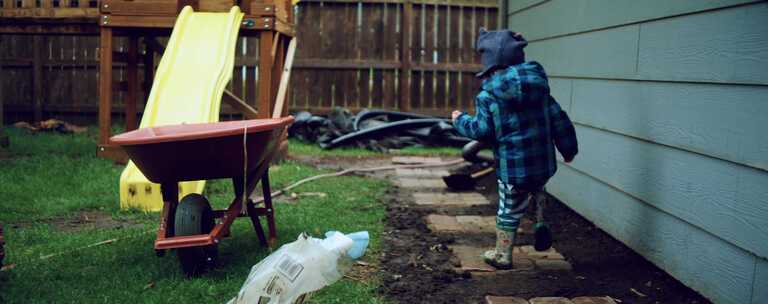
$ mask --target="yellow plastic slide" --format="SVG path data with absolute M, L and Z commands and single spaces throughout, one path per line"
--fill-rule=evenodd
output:
M 234 7 L 227 13 L 194 12 L 192 8 L 187 5 L 178 17 L 166 49 L 159 64 L 139 128 L 188 123 L 218 122 L 222 95 L 233 74 L 235 47 L 243 14 L 238 7 Z M 136 208 L 148 211 L 161 210 L 163 203 L 159 185 L 149 182 L 133 162 L 129 162 L 120 177 L 120 208 Z M 202 193 L 206 181 L 180 182 L 179 198 L 191 193 Z M 178 151 L 178 153 L 194 153 L 194 151 Z

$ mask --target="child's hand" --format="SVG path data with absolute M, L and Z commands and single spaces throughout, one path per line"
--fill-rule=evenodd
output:
M 462 112 L 457 110 L 454 110 L 452 113 L 452 121 L 455 122 L 458 117 L 462 114 Z

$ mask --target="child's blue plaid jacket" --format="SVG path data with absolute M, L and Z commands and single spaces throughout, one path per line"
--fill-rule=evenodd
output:
M 476 97 L 476 117 L 463 113 L 454 121 L 454 126 L 461 135 L 492 144 L 496 161 L 497 177 L 503 182 L 522 187 L 542 187 L 556 171 L 555 146 L 566 159 L 572 159 L 578 152 L 576 135 L 572 122 L 550 94 L 547 77 L 543 68 L 538 62 L 525 62 L 499 71 L 483 81 L 482 90 Z

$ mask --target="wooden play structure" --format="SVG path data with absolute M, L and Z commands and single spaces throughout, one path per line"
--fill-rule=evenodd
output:
M 239 6 L 245 14 L 240 30 L 240 36 L 258 38 L 258 76 L 246 79 L 254 89 L 248 94 L 237 94 L 227 90 L 222 100 L 241 113 L 244 118 L 266 118 L 271 116 L 289 43 L 295 32 L 294 19 L 290 0 L 97 0 L 0 0 L 0 34 L 12 34 L 35 35 L 34 44 L 40 44 L 39 35 L 99 35 L 99 41 L 99 142 L 97 152 L 99 156 L 121 162 L 127 161 L 125 153 L 118 147 L 110 143 L 114 92 L 117 88 L 124 89 L 125 131 L 138 128 L 137 107 L 141 83 L 151 84 L 155 66 L 154 53 L 161 53 L 164 47 L 159 38 L 170 35 L 176 18 L 183 7 L 190 6 L 196 11 L 209 12 L 226 12 L 233 6 Z M 41 120 L 42 89 L 34 90 L 43 84 L 42 67 L 34 67 L 33 72 L 33 104 L 36 120 Z M 124 66 L 127 72 L 124 79 L 116 80 L 113 76 L 113 67 L 116 63 Z M 120 50 L 115 49 L 114 40 L 119 37 L 126 37 L 128 41 L 127 48 Z M 41 46 L 34 47 L 36 57 L 41 57 Z M 143 54 L 139 51 L 141 42 L 145 45 Z M 144 81 L 140 83 L 139 74 L 144 74 Z M 289 109 L 283 108 L 285 114 Z M 86 94 L 97 92 L 82 92 Z
M 287 140 L 285 130 L 292 120 L 285 103 L 292 59 L 296 49 L 291 2 L 287 0 L 186 0 L 14 1 L 0 0 L 0 33 L 39 35 L 98 35 L 99 99 L 99 131 L 98 156 L 126 163 L 129 155 L 150 181 L 161 184 L 162 215 L 154 248 L 160 256 L 168 249 L 177 249 L 184 273 L 192 275 L 213 261 L 215 248 L 223 237 L 229 236 L 229 225 L 238 217 L 249 216 L 262 245 L 274 244 L 277 236 L 268 180 L 268 168 L 272 160 L 286 152 Z M 231 177 L 235 190 L 235 197 L 227 210 L 213 210 L 201 194 L 189 194 L 181 198 L 183 182 Z M 238 42 L 245 37 L 258 38 L 258 67 L 231 90 L 225 87 L 239 70 L 233 68 L 236 53 Z M 113 103 L 117 86 L 122 86 L 126 133 L 112 138 Z M 219 97 L 249 120 L 219 122 Z M 150 183 L 124 181 L 121 176 L 121 190 L 124 183 L 130 196 L 139 191 L 151 192 Z M 144 92 L 149 93 L 140 124 L 138 117 L 140 74 L 144 76 Z M 264 190 L 263 207 L 257 207 L 251 195 L 260 181 Z M 113 71 L 115 65 L 120 65 L 128 72 L 116 78 Z M 41 103 L 42 89 L 35 88 L 35 106 Z M 258 217 L 266 217 L 269 232 L 267 237 Z M 115 42 L 118 37 L 127 39 L 127 44 L 117 48 Z M 156 70 L 155 53 L 165 53 Z M 34 75 L 34 86 L 40 86 L 44 77 Z M 37 58 L 42 49 L 41 45 L 32 45 Z M 35 108 L 35 120 L 40 120 L 42 111 Z M 166 45 L 161 39 L 170 36 Z M 222 165 L 226 160 L 231 166 Z

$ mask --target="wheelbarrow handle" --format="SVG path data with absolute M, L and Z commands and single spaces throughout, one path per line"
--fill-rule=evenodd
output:
M 489 167 L 471 174 L 471 177 L 474 179 L 482 178 L 483 177 L 493 172 L 494 172 L 495 168 L 493 167 Z

